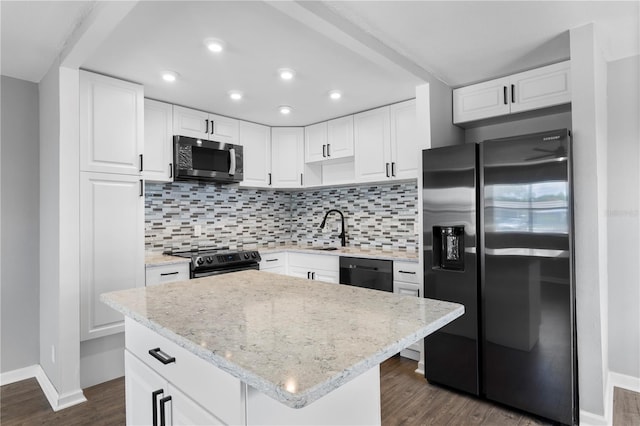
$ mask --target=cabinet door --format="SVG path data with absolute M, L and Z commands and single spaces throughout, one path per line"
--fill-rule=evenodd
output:
M 173 158 L 172 111 L 172 105 L 148 99 L 144 99 L 144 176 L 146 180 L 161 182 L 169 182 L 173 181 L 173 172 L 172 168 Z
M 303 128 L 299 127 L 297 128 L 272 128 L 271 132 L 272 136 L 272 164 L 273 186 L 277 188 L 298 188 L 302 186 L 302 174 L 304 158 L 303 151 L 304 142 L 303 135 Z
M 328 137 L 327 140 L 327 154 L 328 158 L 333 159 L 349 157 L 354 155 L 354 119 L 353 114 L 349 116 L 328 121 L 327 126 Z
M 99 298 L 102 293 L 136 287 L 143 287 L 145 280 L 144 253 L 144 204 L 142 180 L 134 176 L 82 172 L 80 178 L 80 236 L 81 328 L 81 341 L 124 331 L 123 316 L 101 302 Z
M 144 147 L 144 109 L 143 86 L 80 70 L 80 171 L 87 171 L 139 175 L 141 171 L 141 157 Z
M 300 278 L 309 279 L 311 278 L 311 269 L 307 267 L 295 266 L 291 266 L 291 264 L 288 268 L 288 272 L 287 275 Z
M 239 124 L 239 139 L 240 143 L 243 147 L 244 179 L 241 184 L 242 186 L 267 187 L 271 184 L 271 131 L 269 127 L 252 123 L 241 121 Z
M 509 77 L 507 77 L 460 88 L 453 91 L 453 123 L 461 123 L 491 117 L 508 114 L 510 113 L 510 109 L 508 87 L 510 82 Z
M 542 108 L 571 102 L 570 61 L 563 62 L 528 71 L 511 76 L 511 81 L 512 87 L 510 87 L 512 99 L 511 109 L 511 113 Z
M 391 176 L 390 130 L 390 124 L 389 107 L 387 106 L 354 115 L 355 155 L 355 177 L 357 182 L 383 181 L 388 180 Z
M 325 282 L 339 284 L 339 271 L 332 271 L 316 269 L 312 271 L 314 280 Z
M 327 155 L 326 151 L 327 139 L 327 122 L 323 122 L 321 123 L 315 124 L 304 128 L 305 148 L 305 162 L 308 163 L 323 161 Z
M 172 419 L 168 424 L 175 426 L 208 425 L 223 425 L 224 423 L 199 405 L 178 389 L 169 383 L 168 388 L 171 399 L 170 403 L 166 406 L 166 410 L 165 415 Z
M 415 100 L 395 104 L 390 106 L 392 165 L 391 171 L 392 177 L 402 179 L 417 178 L 418 174 L 418 160 L 421 156 L 421 152 L 418 148 L 417 133 L 417 122 L 416 115 Z
M 126 425 L 146 425 L 159 424 L 160 415 L 159 406 L 159 400 L 168 395 L 167 381 L 143 363 L 128 351 L 124 350 L 125 372 Z M 155 391 L 163 391 L 155 395 L 156 401 L 156 423 L 153 422 L 153 396 Z
M 209 139 L 221 142 L 235 144 L 239 144 L 239 121 L 232 118 L 209 114 L 209 120 L 210 132 Z
M 209 120 L 209 113 L 173 105 L 173 134 L 178 135 L 203 139 L 208 139 L 211 131 L 211 126 Z

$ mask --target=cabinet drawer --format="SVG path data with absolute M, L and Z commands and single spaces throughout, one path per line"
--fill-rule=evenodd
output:
M 206 409 L 228 424 L 239 424 L 244 423 L 244 400 L 243 387 L 241 381 L 144 326 L 127 317 L 125 321 L 125 340 L 126 348 L 139 359 Z M 174 357 L 175 361 L 165 364 L 152 356 L 149 351 L 158 348 L 169 357 Z
M 189 278 L 189 263 L 182 263 L 180 264 L 158 265 L 146 266 L 146 286 L 161 284 L 170 282 L 188 280 Z
M 309 270 L 317 270 L 321 269 L 327 271 L 339 271 L 339 257 L 332 255 L 320 255 L 301 253 L 288 253 L 288 254 L 289 266 L 295 266 L 308 269 Z
M 286 263 L 287 253 L 283 252 L 279 252 L 275 253 L 261 254 L 260 270 L 268 270 L 277 268 L 281 269 L 286 268 Z
M 408 295 L 416 297 L 420 297 L 420 286 L 417 284 L 408 283 L 396 281 L 394 283 L 394 293 L 404 295 Z
M 394 281 L 402 281 L 404 282 L 420 284 L 421 280 L 420 279 L 420 266 L 418 262 L 410 262 L 394 261 L 393 266 L 393 273 Z

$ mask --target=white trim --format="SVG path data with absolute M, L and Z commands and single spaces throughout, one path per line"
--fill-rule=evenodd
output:
M 606 426 L 611 423 L 607 421 L 604 416 L 598 415 L 582 410 L 580 410 L 580 426 Z
M 37 364 L 22 368 L 10 371 L 0 374 L 0 385 L 2 386 L 32 378 L 35 378 L 53 410 L 56 411 L 87 401 L 81 389 L 73 392 L 62 395 L 59 394 L 40 365 Z
M 604 415 L 599 415 L 582 410 L 580 412 L 580 422 L 582 425 L 593 426 L 613 425 L 613 407 L 614 387 L 617 387 L 640 393 L 640 378 L 609 371 L 606 377 L 605 400 Z
M 40 367 L 38 364 L 35 364 L 30 366 L 6 372 L 0 374 L 0 386 L 6 385 L 36 377 L 37 372 Z
M 615 387 L 623 388 L 632 391 L 640 393 L 640 378 L 609 371 L 609 383 L 612 389 Z
M 55 412 L 86 401 L 86 399 L 81 389 L 73 392 L 60 395 L 42 368 L 38 364 L 37 369 L 36 378 L 51 407 Z

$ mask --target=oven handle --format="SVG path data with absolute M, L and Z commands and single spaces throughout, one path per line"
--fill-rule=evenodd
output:
M 230 162 L 229 175 L 235 175 L 236 171 L 236 156 L 235 148 L 231 148 L 230 150 L 229 148 Z

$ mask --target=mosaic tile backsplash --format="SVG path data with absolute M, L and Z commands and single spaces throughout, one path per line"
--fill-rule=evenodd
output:
M 151 252 L 161 252 L 169 250 L 185 250 L 194 247 L 224 247 L 246 249 L 292 244 L 304 245 L 339 245 L 340 216 L 334 212 L 329 216 L 325 228 L 320 231 L 319 226 L 325 213 L 333 207 L 344 212 L 347 242 L 350 246 L 416 250 L 419 238 L 414 229 L 417 218 L 417 188 L 415 182 L 411 182 L 292 191 L 242 188 L 236 185 L 223 185 L 195 182 L 175 182 L 171 183 L 146 183 L 145 208 L 145 249 Z

